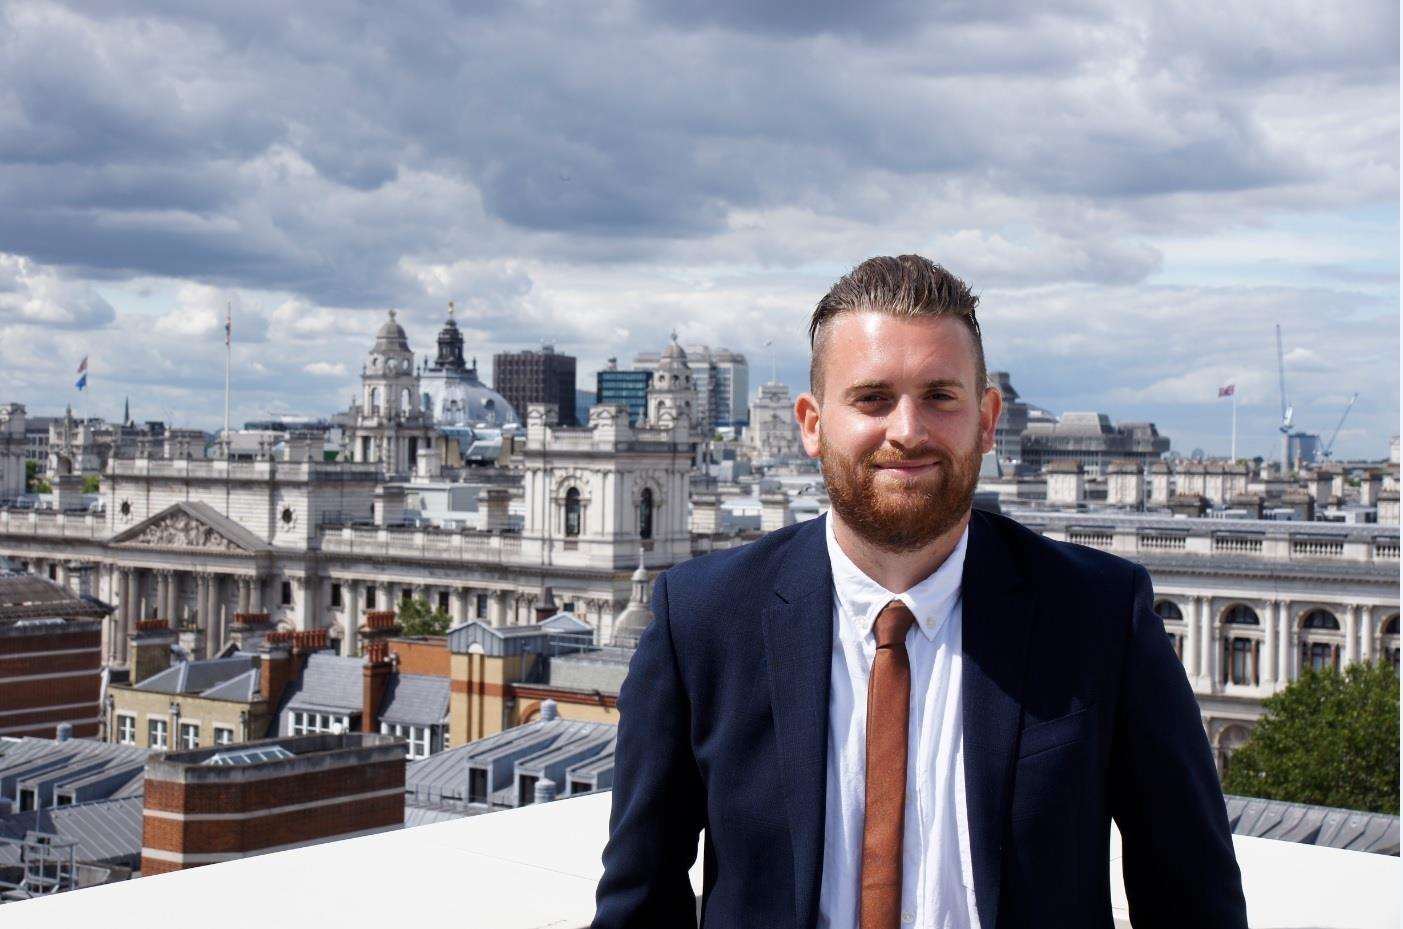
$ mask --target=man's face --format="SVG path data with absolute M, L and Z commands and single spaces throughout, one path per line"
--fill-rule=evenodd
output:
M 999 391 L 978 383 L 974 340 L 961 320 L 951 317 L 903 319 L 867 311 L 842 314 L 830 322 L 821 363 L 823 402 L 806 393 L 795 402 L 805 448 L 810 457 L 819 457 L 832 506 L 845 523 L 874 546 L 896 553 L 925 547 L 960 523 L 970 506 L 983 453 L 993 449 L 994 429 L 1002 405 Z

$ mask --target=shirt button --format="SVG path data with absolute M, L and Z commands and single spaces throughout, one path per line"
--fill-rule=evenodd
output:
M 910 911 L 903 911 L 901 914 L 901 922 L 905 924 L 913 924 L 915 918 L 914 913 Z

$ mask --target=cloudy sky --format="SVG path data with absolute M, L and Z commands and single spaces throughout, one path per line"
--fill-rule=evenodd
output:
M 867 255 L 916 251 L 942 262 L 978 289 L 991 368 L 1007 368 L 1024 397 L 1054 411 L 1091 410 L 1157 422 L 1179 451 L 1227 452 L 1230 408 L 1216 388 L 1238 384 L 1241 452 L 1272 454 L 1279 414 L 1273 324 L 1285 328 L 1288 388 L 1299 426 L 1329 434 L 1352 391 L 1362 395 L 1336 445 L 1339 455 L 1382 457 L 1399 421 L 1399 10 L 1397 2 L 1275 3 L 1229 13 L 1221 3 L 1075 2 L 1049 14 L 1041 2 L 576 2 L 234 3 L 59 3 L 0 0 L 0 400 L 115 417 L 129 395 L 135 416 L 217 428 L 223 416 L 223 306 L 234 305 L 234 419 L 284 412 L 325 415 L 347 405 L 374 327 L 396 306 L 418 351 L 427 351 L 451 298 L 486 375 L 492 352 L 552 343 L 579 358 L 581 388 L 608 357 L 661 346 L 674 326 L 683 339 L 745 351 L 757 382 L 768 377 L 773 338 L 781 380 L 805 385 L 807 314 L 833 280 Z M 90 355 L 89 390 L 75 393 L 73 368 Z

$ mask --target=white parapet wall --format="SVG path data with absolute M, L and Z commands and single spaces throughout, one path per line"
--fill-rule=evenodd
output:
M 155 922 L 172 921 L 207 928 L 260 926 L 359 927 L 448 925 L 497 929 L 584 929 L 592 918 L 610 805 L 608 792 L 589 796 L 298 849 L 0 906 L 0 924 L 7 929 L 86 927 L 149 929 Z M 1303 927 L 1325 929 L 1396 929 L 1400 919 L 1400 859 L 1240 836 L 1235 841 L 1249 909 L 1249 924 L 1256 929 Z M 1129 926 L 1119 864 L 1119 837 L 1112 831 L 1112 897 L 1117 926 Z M 701 887 L 700 855 L 691 875 L 694 887 Z

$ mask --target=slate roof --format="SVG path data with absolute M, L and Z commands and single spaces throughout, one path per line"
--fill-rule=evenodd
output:
M 208 691 L 229 683 L 233 679 L 247 675 L 255 666 L 254 656 L 245 654 L 226 658 L 180 662 L 136 684 L 136 689 L 175 694 L 198 694 L 202 696 L 212 696 Z M 241 699 L 231 696 L 223 699 Z M 234 693 L 241 692 L 236 688 Z
M 404 828 L 410 828 L 464 818 L 477 812 L 445 806 L 417 805 L 406 802 L 404 816 Z
M 101 619 L 111 611 L 98 601 L 74 596 L 68 589 L 43 577 L 30 574 L 0 574 L 0 622 L 31 619 L 68 618 Z
M 427 726 L 445 723 L 448 714 L 450 686 L 449 680 L 445 677 L 400 673 L 391 676 L 381 713 L 381 721 L 393 724 Z
M 1400 820 L 1398 816 L 1227 795 L 1226 803 L 1229 822 L 1234 834 L 1395 856 L 1400 855 Z
M 12 814 L 0 818 L 0 838 L 23 840 L 28 830 L 56 835 L 63 839 L 76 842 L 75 855 L 78 861 L 117 864 L 133 867 L 139 866 L 142 843 L 142 821 L 143 799 L 139 797 L 128 797 Z M 0 864 L 18 864 L 21 856 L 19 846 L 0 841 Z
M 307 656 L 307 664 L 301 676 L 291 683 L 280 711 L 293 709 L 357 713 L 362 710 L 363 684 L 362 660 L 358 658 L 342 657 L 326 652 L 315 652 Z
M 254 667 L 244 672 L 202 692 L 201 697 L 242 702 L 251 702 L 259 698 L 260 690 L 260 671 L 258 667 Z

